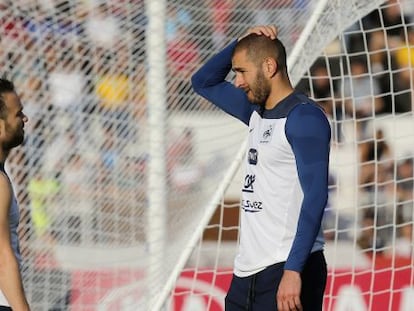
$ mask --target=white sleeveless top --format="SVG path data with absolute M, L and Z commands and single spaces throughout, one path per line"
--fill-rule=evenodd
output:
M 11 243 L 13 250 L 17 260 L 20 268 L 22 261 L 20 251 L 18 234 L 17 230 L 18 228 L 20 216 L 19 207 L 14 193 L 13 191 L 12 201 L 9 212 L 9 224 Z M 10 306 L 10 305 L 3 294 L 0 289 L 0 305 L 5 306 Z M 4 170 L 0 166 L 0 171 L 8 177 Z

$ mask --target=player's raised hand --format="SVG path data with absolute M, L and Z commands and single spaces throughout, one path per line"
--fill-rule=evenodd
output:
M 246 33 L 238 39 L 240 40 L 246 36 L 251 34 L 254 33 L 258 35 L 263 35 L 269 37 L 270 39 L 274 39 L 276 38 L 278 34 L 278 30 L 276 26 L 274 25 L 259 25 L 248 29 Z

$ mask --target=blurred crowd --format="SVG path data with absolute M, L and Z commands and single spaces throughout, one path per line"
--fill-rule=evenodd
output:
M 146 75 L 148 66 L 146 43 L 148 17 L 145 11 L 146 0 L 0 0 L 0 63 L 3 74 L 14 81 L 22 97 L 25 113 L 29 116 L 27 140 L 23 148 L 15 149 L 9 163 L 22 211 L 22 250 L 30 261 L 27 276 L 33 278 L 35 302 L 67 304 L 70 296 L 70 277 L 61 271 L 45 272 L 55 266 L 50 251 L 53 245 L 134 245 L 145 240 L 147 201 L 148 141 Z M 298 87 L 308 93 L 325 109 L 332 123 L 333 143 L 340 148 L 344 140 L 343 123 L 352 122 L 357 130 L 356 141 L 358 156 L 358 198 L 356 219 L 337 213 L 331 202 L 326 209 L 324 227 L 327 240 L 356 240 L 362 252 L 407 257 L 412 256 L 413 196 L 413 154 L 398 158 L 382 128 L 372 131 L 371 120 L 388 116 L 411 115 L 413 102 L 414 24 L 414 4 L 409 0 L 388 0 L 380 11 L 375 11 L 350 27 L 339 40 L 338 52 L 318 59 Z M 297 12 L 310 9 L 308 0 L 260 1 L 244 0 L 206 0 L 165 1 L 166 97 L 167 118 L 174 113 L 194 114 L 212 112 L 211 105 L 193 94 L 189 77 L 212 53 L 245 31 L 249 25 L 276 23 L 280 28 L 286 46 L 291 49 L 307 20 L 297 20 Z M 214 162 L 207 173 L 200 165 L 195 142 L 195 130 L 184 126 L 167 129 L 167 181 L 170 194 L 169 208 L 184 208 L 187 199 L 200 202 L 200 184 L 213 167 L 222 169 L 225 163 Z M 330 178 L 332 195 L 337 189 L 339 177 L 334 172 Z M 174 222 L 180 224 L 181 213 L 171 213 Z M 64 289 L 59 293 L 57 283 Z
M 32 223 L 36 235 L 71 243 L 116 241 L 128 244 L 131 240 L 142 240 L 145 229 L 144 208 L 147 204 L 146 186 L 147 147 L 148 143 L 146 74 L 148 69 L 148 52 L 146 46 L 148 17 L 145 12 L 145 0 L 59 0 L 21 1 L 0 0 L 0 61 L 3 73 L 16 84 L 30 120 L 27 141 L 10 162 L 19 186 L 20 200 L 26 209 L 26 219 Z M 194 0 L 184 0 L 179 3 L 169 2 L 166 6 L 165 33 L 166 73 L 166 108 L 169 113 L 194 113 L 213 110 L 210 104 L 195 96 L 190 86 L 190 76 L 211 53 L 245 31 L 246 25 L 271 22 L 272 11 L 285 18 L 306 7 L 307 1 L 291 0 L 278 4 L 271 2 L 256 3 L 252 1 L 214 0 L 195 4 Z M 201 170 L 191 150 L 195 133 L 188 127 L 167 128 L 167 184 L 172 195 L 169 201 L 176 201 L 173 205 L 182 205 L 182 199 L 176 194 L 191 193 L 201 180 Z M 93 227 L 95 235 L 86 234 Z M 135 235 L 123 234 L 135 230 Z M 117 214 L 117 222 L 110 219 Z
M 84 215 L 96 212 L 95 206 L 100 206 L 100 213 L 111 218 L 121 196 L 124 205 L 136 206 L 136 201 L 145 205 L 146 182 L 137 192 L 136 180 L 145 180 L 146 155 L 144 150 L 147 106 L 145 76 L 147 68 L 145 44 L 147 20 L 144 0 L 73 1 L 65 0 L 20 1 L 0 0 L 0 62 L 3 70 L 18 86 L 30 119 L 28 141 L 23 151 L 13 161 L 24 161 L 26 167 L 31 167 L 30 174 L 21 173 L 21 201 L 31 206 L 31 217 L 39 234 L 47 230 L 50 222 L 45 203 L 66 202 L 74 214 L 65 220 L 67 227 L 76 228 L 81 219 L 89 219 Z M 350 27 L 339 40 L 338 54 L 318 59 L 298 87 L 307 92 L 323 107 L 331 119 L 334 143 L 340 145 L 343 140 L 342 124 L 352 119 L 357 130 L 359 189 L 362 198 L 358 204 L 358 226 L 362 229 L 358 239 L 361 248 L 386 250 L 386 245 L 393 239 L 404 237 L 413 221 L 413 154 L 400 159 L 393 158 L 393 151 L 381 129 L 372 130 L 370 124 L 374 117 L 412 113 L 413 98 L 414 26 L 414 10 L 409 1 L 388 0 L 384 5 Z M 189 77 L 211 53 L 244 31 L 247 25 L 271 23 L 277 11 L 281 26 L 290 24 L 296 11 L 308 9 L 306 0 L 271 1 L 217 0 L 197 2 L 184 0 L 178 5 L 168 2 L 166 13 L 166 106 L 169 112 L 195 113 L 212 109 L 210 105 L 192 94 Z M 168 163 L 169 184 L 180 190 L 192 190 L 183 179 L 200 180 L 200 175 L 187 175 L 185 164 L 194 162 L 191 129 L 185 128 L 169 134 Z M 329 229 L 333 226 L 350 226 L 349 221 L 330 217 L 328 211 L 326 220 L 327 238 L 352 238 Z M 120 226 L 125 233 L 137 224 L 133 222 L 142 210 L 127 208 L 118 216 L 124 220 Z M 110 222 L 105 220 L 98 237 L 104 240 Z M 83 235 L 75 230 L 67 240 L 76 241 Z M 301 26 L 299 21 L 291 39 L 295 40 Z M 86 227 L 99 226 L 91 217 Z M 332 189 L 335 189 L 336 176 L 332 176 Z M 115 202 L 108 194 L 117 193 Z M 253 13 L 246 16 L 246 9 Z M 140 239 L 141 231 L 134 239 Z
M 413 243 L 412 230 L 414 218 L 413 199 L 413 174 L 414 148 L 410 145 L 406 146 L 405 153 L 397 155 L 390 142 L 385 129 L 381 128 L 381 121 L 374 122 L 375 118 L 382 121 L 392 117 L 398 129 L 398 117 L 412 118 L 413 105 L 414 63 L 414 12 L 403 5 L 403 1 L 389 0 L 384 4 L 382 9 L 374 11 L 347 29 L 337 42 L 339 53 L 347 52 L 346 56 L 336 54 L 335 50 L 328 56 L 321 57 L 310 69 L 310 74 L 301 81 L 298 87 L 307 92 L 324 108 L 331 120 L 333 132 L 332 142 L 340 152 L 345 152 L 346 139 L 344 129 L 350 123 L 356 133 L 352 140 L 356 148 L 358 165 L 357 170 L 357 213 L 356 218 L 338 215 L 328 207 L 325 220 L 326 238 L 333 239 L 356 240 L 361 249 L 370 254 L 412 257 L 413 251 Z M 337 177 L 333 172 L 332 181 L 332 193 L 337 188 Z M 357 234 L 352 233 L 352 228 L 357 223 Z

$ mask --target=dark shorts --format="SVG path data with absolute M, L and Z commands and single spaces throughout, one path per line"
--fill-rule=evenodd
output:
M 0 311 L 11 311 L 13 310 L 9 307 L 5 306 L 0 306 Z
M 225 311 L 258 311 L 277 310 L 276 299 L 276 294 L 284 269 L 284 263 L 279 263 L 268 267 L 264 270 L 251 276 L 241 278 L 234 275 L 231 282 L 230 288 L 225 299 Z M 323 300 L 327 276 L 327 265 L 322 251 L 317 251 L 310 255 L 301 274 L 302 282 L 301 297 L 301 301 L 304 311 L 315 311 L 322 310 Z

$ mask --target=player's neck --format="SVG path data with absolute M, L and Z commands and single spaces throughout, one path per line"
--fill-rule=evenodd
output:
M 4 167 L 5 162 L 9 153 L 10 152 L 5 152 L 4 150 L 0 150 L 0 166 L 2 165 Z
M 268 98 L 265 104 L 265 108 L 270 110 L 271 109 L 272 109 L 277 105 L 284 99 L 291 94 L 294 90 L 289 81 L 281 81 L 274 85 L 273 85 L 271 93 Z

